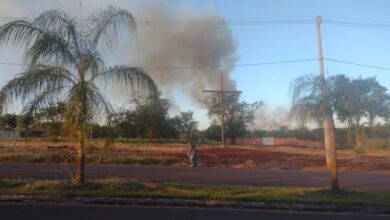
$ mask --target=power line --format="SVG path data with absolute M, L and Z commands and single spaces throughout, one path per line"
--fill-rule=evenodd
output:
M 207 66 L 190 66 L 170 67 L 143 67 L 144 69 L 149 70 L 161 70 L 180 69 L 214 69 L 230 67 L 240 67 L 257 66 L 268 65 L 281 64 L 294 63 L 312 61 L 317 60 L 317 58 L 309 58 L 311 59 L 307 59 L 287 60 L 281 61 L 267 62 L 249 63 L 237 64 L 227 65 Z
M 390 29 L 390 23 L 373 23 L 365 22 L 347 21 L 338 20 L 328 19 L 323 19 L 323 22 L 321 23 L 327 24 L 334 25 L 351 27 L 360 28 L 379 29 Z
M 6 62 L 0 62 L 0 65 L 13 65 L 20 66 L 24 66 L 25 64 L 18 63 Z
M 315 22 L 313 19 L 298 17 L 278 17 L 280 18 L 274 17 L 276 18 L 266 18 L 251 20 L 228 20 L 224 19 L 204 20 L 199 19 L 187 20 L 151 20 L 147 19 L 137 20 L 137 25 L 142 26 L 149 26 L 170 25 L 179 25 L 183 24 L 190 25 L 221 25 L 244 26 L 268 25 L 280 25 L 303 24 L 307 24 Z M 16 17 L 0 16 L 0 18 L 7 19 L 7 20 L 20 19 Z
M 266 17 L 254 19 L 233 20 L 225 19 L 204 20 L 200 19 L 186 20 L 157 20 L 141 19 L 136 22 L 138 26 L 153 26 L 176 25 L 181 25 L 183 24 L 196 26 L 207 25 L 220 25 L 243 26 L 261 26 L 284 25 L 291 25 L 308 24 L 315 23 L 314 17 L 306 16 L 301 16 L 299 17 Z M 323 24 L 332 25 L 352 27 L 360 28 L 381 29 L 390 29 L 390 21 L 363 20 L 350 18 L 335 17 L 327 16 L 323 16 L 321 21 Z M 14 20 L 15 19 L 22 19 L 17 17 L 4 16 L 0 16 L 0 19 Z
M 358 63 L 347 61 L 332 59 L 328 58 L 324 58 L 324 60 L 330 61 L 338 63 L 342 63 L 345 64 L 358 66 L 370 68 L 385 70 L 390 70 L 390 68 L 386 67 L 382 67 L 373 65 L 364 64 Z
M 303 62 L 314 61 L 318 59 L 316 58 L 312 58 L 308 59 L 304 59 L 288 60 L 280 61 L 268 62 L 248 63 L 237 64 L 227 65 L 206 66 L 178 66 L 174 67 L 174 66 L 170 67 L 166 66 L 167 67 L 142 67 L 142 65 L 133 65 L 135 66 L 139 66 L 146 70 L 173 70 L 180 69 L 178 70 L 185 69 L 216 69 L 223 68 L 240 67 L 259 66 L 266 65 L 283 64 L 294 63 Z M 0 65 L 11 65 L 24 66 L 25 64 L 20 63 L 4 62 L 0 62 Z
M 315 22 L 311 19 L 289 19 L 267 20 L 243 20 L 231 21 L 223 19 L 219 20 L 195 20 L 181 21 L 177 20 L 165 21 L 145 20 L 141 21 L 137 21 L 137 25 L 142 26 L 149 26 L 162 25 L 178 25 L 182 24 L 191 25 L 220 25 L 243 26 L 252 26 L 281 25 L 304 24 L 308 24 L 313 23 Z
M 228 65 L 206 66 L 174 66 L 168 67 L 170 66 L 160 67 L 142 67 L 142 65 L 138 65 L 139 66 L 146 70 L 179 70 L 202 69 L 215 69 L 224 68 L 241 67 L 260 66 L 267 65 L 284 64 L 304 62 L 315 61 L 319 59 L 317 58 L 311 58 L 307 59 L 304 59 L 288 60 L 268 62 L 246 63 Z M 322 58 L 327 61 L 331 61 L 332 62 L 345 64 L 358 66 L 362 67 L 378 69 L 385 70 L 390 70 L 390 67 L 383 67 L 374 65 L 352 62 L 348 61 L 329 58 Z M 0 65 L 9 65 L 24 66 L 25 64 L 20 63 L 4 62 L 0 62 Z

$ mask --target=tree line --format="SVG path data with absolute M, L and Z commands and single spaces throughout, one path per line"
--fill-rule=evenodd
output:
M 308 121 L 318 123 L 323 129 L 323 133 L 325 149 L 325 155 L 327 168 L 331 171 L 331 190 L 335 191 L 339 190 L 337 153 L 336 142 L 336 128 L 335 117 L 341 122 L 346 123 L 349 127 L 350 133 L 354 140 L 355 148 L 360 149 L 362 145 L 362 123 L 363 119 L 368 119 L 368 125 L 372 128 L 375 118 L 381 118 L 386 121 L 389 117 L 389 106 L 390 96 L 387 92 L 387 89 L 378 83 L 375 78 L 366 78 L 350 79 L 344 75 L 340 74 L 331 76 L 315 75 L 311 74 L 300 77 L 293 81 L 291 85 L 292 106 L 290 111 L 292 116 L 302 124 L 306 124 Z
M 199 122 L 194 119 L 194 112 L 190 111 L 184 111 L 172 116 L 169 113 L 171 105 L 170 101 L 161 97 L 160 93 L 157 98 L 154 96 L 138 96 L 132 97 L 129 101 L 130 108 L 122 108 L 110 114 L 110 124 L 92 123 L 86 123 L 86 136 L 94 138 L 103 138 L 112 137 L 118 139 L 137 139 L 141 141 L 156 141 L 170 139 L 188 141 L 208 140 L 211 141 L 220 141 L 220 137 L 221 125 L 219 120 L 220 114 L 220 102 L 219 97 L 211 95 L 206 104 L 209 109 L 209 117 L 212 123 L 207 129 L 203 130 L 198 129 Z M 28 131 L 35 131 L 35 133 L 29 133 L 31 137 L 39 131 L 43 131 L 43 133 L 37 133 L 45 137 L 68 138 L 65 127 L 66 117 L 66 103 L 62 102 L 54 102 L 31 115 L 25 114 L 18 115 L 12 114 L 7 114 L 0 116 L 0 128 L 11 128 L 26 131 L 23 135 L 28 136 Z M 254 121 L 254 111 L 261 106 L 261 102 L 251 103 L 240 100 L 239 95 L 224 97 L 225 113 L 226 122 L 225 125 L 226 135 L 233 144 L 237 137 L 242 137 L 251 134 L 247 127 Z

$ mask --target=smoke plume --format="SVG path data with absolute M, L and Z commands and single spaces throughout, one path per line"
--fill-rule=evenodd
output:
M 255 117 L 254 128 L 258 129 L 267 130 L 279 130 L 281 126 L 291 126 L 291 121 L 289 115 L 289 110 L 285 107 L 281 106 L 277 107 L 274 109 L 270 109 L 267 105 L 263 105 L 255 114 Z
M 137 65 L 146 69 L 162 91 L 169 96 L 175 91 L 189 98 L 196 103 L 202 102 L 204 95 L 201 91 L 205 89 L 220 89 L 220 74 L 223 73 L 225 78 L 224 84 L 226 89 L 235 89 L 236 85 L 229 75 L 237 59 L 236 52 L 236 43 L 228 26 L 223 24 L 223 17 L 215 13 L 186 8 L 170 8 L 158 5 L 148 5 L 142 6 L 137 10 L 133 12 L 139 24 L 137 28 L 137 37 L 131 41 L 129 47 L 123 47 L 121 54 L 131 54 L 127 57 L 132 57 L 127 62 L 131 65 Z M 217 67 L 219 66 L 226 66 L 222 68 L 206 68 L 209 67 Z

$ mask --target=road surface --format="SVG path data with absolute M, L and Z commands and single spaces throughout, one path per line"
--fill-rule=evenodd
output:
M 319 220 L 381 220 L 389 219 L 390 215 L 376 215 L 360 214 L 338 213 L 304 212 L 277 211 L 269 210 L 224 209 L 209 208 L 167 207 L 143 206 L 114 206 L 94 205 L 44 204 L 0 204 L 0 218 L 6 220 L 29 220 L 33 219 L 46 220 L 53 220 L 51 219 L 62 220 L 74 219 L 83 220 L 109 220 L 126 219 L 149 220 L 155 219 L 162 220 L 174 219 L 179 220 L 185 219 L 192 220 L 233 220 L 242 219 L 249 220 L 253 219 L 282 220 L 310 220 L 314 219 Z
M 205 167 L 191 168 L 160 166 L 143 166 L 121 165 L 91 164 L 86 164 L 86 178 L 89 179 L 115 177 L 127 178 L 153 182 L 172 182 L 190 184 L 235 184 L 265 186 L 290 186 L 313 187 L 328 187 L 330 176 L 329 172 L 313 172 L 274 170 L 226 168 L 215 168 Z M 70 164 L 27 163 L 0 163 L 0 178 L 26 178 L 49 179 L 57 179 L 72 178 L 75 166 Z M 390 191 L 390 173 L 345 172 L 340 174 L 340 184 L 342 188 L 357 190 L 371 190 Z

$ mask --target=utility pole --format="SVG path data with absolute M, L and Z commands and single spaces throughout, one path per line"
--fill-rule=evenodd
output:
M 224 88 L 224 83 L 223 74 L 221 74 L 221 79 L 220 90 L 204 90 L 201 92 L 212 93 L 216 93 L 220 95 L 220 101 L 221 107 L 220 105 L 221 112 L 220 110 L 221 118 L 220 116 L 221 124 L 221 146 L 224 147 L 225 147 L 225 143 L 224 124 L 224 115 L 225 111 L 224 106 L 224 94 L 228 93 L 231 94 L 239 94 L 242 92 L 240 91 L 225 91 Z
M 321 18 L 320 16 L 316 16 L 316 21 L 317 39 L 318 57 L 320 72 L 320 76 L 323 77 L 324 77 L 324 68 L 323 59 L 322 48 L 321 35 L 320 28 Z
M 333 118 L 334 117 L 325 113 L 323 119 L 325 152 L 327 168 L 331 170 L 331 190 L 337 191 L 339 188 L 338 179 L 338 175 L 337 154 L 335 144 L 335 128 Z M 316 15 L 316 26 L 317 36 L 318 58 L 320 71 L 321 89 L 321 94 L 324 94 L 326 89 L 324 83 L 325 76 L 324 75 L 324 67 L 322 49 L 321 34 L 320 29 L 321 17 Z
M 318 59 L 319 65 L 319 69 L 321 84 L 321 95 L 324 95 L 325 90 L 324 86 L 323 81 L 325 77 L 324 74 L 324 70 L 323 57 L 322 50 L 321 33 L 320 28 L 321 18 L 320 16 L 316 16 L 316 25 L 317 39 Z M 330 153 L 329 149 L 330 145 L 329 136 L 329 132 L 330 122 L 329 124 L 330 118 L 326 115 L 324 115 L 323 123 L 324 131 L 324 140 L 326 159 L 326 163 L 328 168 L 330 169 L 331 167 Z

